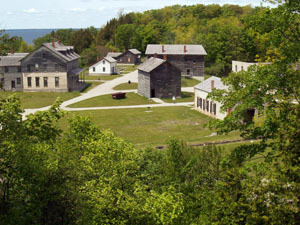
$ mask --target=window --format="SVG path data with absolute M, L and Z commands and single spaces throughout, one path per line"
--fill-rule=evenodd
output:
M 5 73 L 8 73 L 9 70 L 7 66 L 5 66 Z
M 3 86 L 5 81 L 4 78 L 1 78 L 1 82 L 0 82 Z
M 203 101 L 202 109 L 205 110 L 205 102 L 206 102 L 204 98 Z
M 59 87 L 59 77 L 55 77 L 55 87 Z
M 43 53 L 42 56 L 42 58 L 46 58 L 46 53 Z
M 38 71 L 39 65 L 37 64 L 35 64 L 35 68 L 37 72 Z
M 43 68 L 45 72 L 47 69 L 47 64 L 43 64 Z
M 105 67 L 103 67 L 103 72 L 105 72 Z
M 214 102 L 213 107 L 213 114 L 216 115 L 216 104 Z
M 206 111 L 209 112 L 209 101 L 207 99 L 206 104 Z
M 21 67 L 17 67 L 17 71 L 20 72 L 21 72 Z
M 43 79 L 44 83 L 44 87 L 48 87 L 48 77 L 44 77 Z
M 210 113 L 212 113 L 212 104 L 214 103 L 210 102 Z
M 27 83 L 28 87 L 32 87 L 31 78 L 32 77 L 27 77 Z
M 237 65 L 235 65 L 235 72 L 237 72 L 238 68 L 237 69 Z
M 200 108 L 198 107 L 202 108 L 202 98 L 197 97 L 197 108 Z
M 241 68 L 242 72 L 244 69 L 242 65 Z
M 35 79 L 36 87 L 40 87 L 39 77 L 35 77 Z
M 93 68 L 93 72 L 97 71 L 96 70 L 94 66 Z
M 190 75 L 190 69 L 187 69 L 187 75 Z
M 30 72 L 31 71 L 31 67 L 30 64 L 27 64 L 27 72 Z
M 128 60 L 129 64 L 131 61 L 131 59 L 129 57 Z
M 105 64 L 105 60 L 103 60 L 103 64 Z
M 17 78 L 17 85 L 20 85 L 21 83 L 21 78 Z

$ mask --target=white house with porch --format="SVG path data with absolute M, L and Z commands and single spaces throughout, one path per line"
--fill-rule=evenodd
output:
M 230 112 L 221 112 L 221 103 L 220 103 L 216 101 L 212 101 L 211 99 L 207 98 L 208 95 L 213 89 L 228 90 L 228 86 L 224 85 L 220 78 L 219 77 L 211 76 L 211 77 L 203 81 L 194 87 L 194 108 L 198 111 L 204 114 L 214 118 L 223 120 L 227 115 Z
M 117 74 L 117 60 L 111 57 L 104 57 L 103 59 L 97 62 L 89 67 L 89 74 L 92 75 L 107 74 L 105 75 Z

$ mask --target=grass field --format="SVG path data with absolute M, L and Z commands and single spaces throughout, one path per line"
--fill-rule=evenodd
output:
M 174 102 L 193 102 L 194 100 L 194 93 L 186 92 L 181 92 L 181 98 L 176 98 L 176 101 Z M 163 98 L 162 100 L 165 102 L 169 103 L 173 103 L 173 100 L 169 98 L 167 99 Z
M 108 80 L 112 80 L 116 78 L 121 77 L 121 75 L 94 75 L 96 76 L 92 75 L 86 75 L 85 78 L 85 80 L 106 80 L 104 81 Z
M 222 135 L 210 135 L 215 131 L 212 131 L 207 128 L 203 128 L 203 125 L 209 121 L 209 117 L 187 107 L 158 107 L 156 108 L 152 108 L 150 113 L 146 108 L 136 109 L 124 109 L 104 110 L 90 111 L 70 112 L 68 117 L 71 117 L 73 113 L 80 115 L 89 115 L 94 123 L 104 129 L 111 129 L 115 134 L 132 142 L 137 146 L 151 146 L 164 145 L 170 137 L 175 137 L 183 140 L 189 143 L 201 143 L 226 140 L 235 140 L 240 138 L 237 132 L 230 134 L 226 136 Z M 60 123 L 61 128 L 66 130 L 67 124 L 67 118 L 64 118 Z
M 67 107 L 75 108 L 86 107 L 95 107 L 112 106 L 116 106 L 135 105 L 152 104 L 156 104 L 153 101 L 146 98 L 135 93 L 126 93 L 126 98 L 122 99 L 113 99 L 111 94 L 99 96 L 92 98 L 76 103 L 73 104 Z
M 118 85 L 113 88 L 115 90 L 131 90 L 136 89 L 138 88 L 138 84 L 137 83 L 133 83 L 127 84 L 129 83 L 125 83 Z
M 95 87 L 103 83 L 104 82 L 86 82 L 88 85 L 85 89 L 80 92 L 85 93 L 89 91 Z
M 192 87 L 200 83 L 201 81 L 195 79 L 183 77 L 181 79 L 181 86 L 184 87 Z
M 118 65 L 117 67 L 119 72 L 123 75 L 131 72 L 137 70 L 138 65 Z
M 54 103 L 59 96 L 63 102 L 64 101 L 65 101 L 78 96 L 81 94 L 78 92 L 66 92 L 62 93 L 58 92 L 0 92 L 0 98 L 6 97 L 10 95 L 15 94 L 18 96 L 21 101 L 21 106 L 23 109 L 30 108 L 39 108 L 43 107 L 48 106 Z

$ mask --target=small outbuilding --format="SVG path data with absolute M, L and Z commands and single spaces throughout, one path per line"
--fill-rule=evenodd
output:
M 138 67 L 138 93 L 148 98 L 158 97 L 159 98 L 172 98 L 173 96 L 177 97 L 181 97 L 181 70 L 168 62 L 168 61 L 162 59 L 151 57 L 146 61 Z
M 123 53 L 117 52 L 109 52 L 107 55 L 117 60 L 118 63 L 123 64 L 129 64 L 133 65 L 140 64 L 141 60 L 141 52 L 139 50 L 135 49 L 129 49 Z
M 114 58 L 107 56 L 109 57 L 105 57 L 101 60 L 94 64 L 89 67 L 89 74 L 94 75 L 101 74 L 105 74 L 109 75 L 113 74 L 117 74 L 117 60 L 114 59 Z
M 213 76 L 203 81 L 194 87 L 194 106 L 196 110 L 211 117 L 223 120 L 227 115 L 229 111 L 225 112 L 221 112 L 221 103 L 220 103 L 216 101 L 212 101 L 211 99 L 207 98 L 208 94 L 214 89 L 227 90 L 228 86 L 224 85 L 220 78 L 218 77 Z

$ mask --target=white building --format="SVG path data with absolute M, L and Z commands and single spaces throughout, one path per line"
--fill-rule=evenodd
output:
M 264 65 L 269 64 L 271 63 L 265 62 L 248 62 L 236 61 L 232 61 L 232 70 L 233 72 L 248 71 L 248 68 L 253 65 Z
M 111 57 L 104 57 L 103 59 L 94 64 L 89 67 L 89 74 L 94 75 L 101 74 L 105 74 L 109 75 L 113 74 L 117 74 L 117 60 Z
M 223 90 L 227 90 L 228 86 L 224 85 L 220 78 L 218 77 L 213 76 L 203 81 L 194 87 L 194 106 L 196 110 L 201 112 L 202 113 L 211 117 L 223 120 L 225 118 L 229 111 L 225 112 L 221 112 L 220 109 L 222 105 L 219 102 L 210 100 L 207 96 L 214 88 Z

